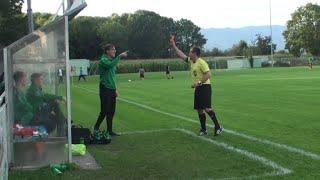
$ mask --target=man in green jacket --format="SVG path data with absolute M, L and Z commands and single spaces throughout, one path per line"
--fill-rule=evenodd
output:
M 116 66 L 122 57 L 127 57 L 128 51 L 124 52 L 117 56 L 115 56 L 116 52 L 115 46 L 111 44 L 107 44 L 104 49 L 104 53 L 101 57 L 99 64 L 100 82 L 99 86 L 100 106 L 101 110 L 95 125 L 94 128 L 95 132 L 99 131 L 100 124 L 101 124 L 105 117 L 107 121 L 107 129 L 110 135 L 112 136 L 119 135 L 114 132 L 112 127 L 113 123 L 113 117 L 115 112 L 116 104 L 116 96 L 117 98 L 115 71 L 116 73 Z
M 40 122 L 45 121 L 45 124 L 47 124 L 47 129 L 49 133 L 57 127 L 58 135 L 63 135 L 65 127 L 66 119 L 62 112 L 60 108 L 60 102 L 65 102 L 65 97 L 44 93 L 42 89 L 44 82 L 43 75 L 39 73 L 35 73 L 31 75 L 31 84 L 26 93 L 27 99 L 33 107 L 35 115 L 35 121 L 39 121 Z
M 14 117 L 14 122 L 20 124 L 24 126 L 26 126 L 30 125 L 30 124 L 33 119 L 33 110 L 34 112 L 32 105 L 28 102 L 24 93 L 23 90 L 25 87 L 27 82 L 26 75 L 25 73 L 21 71 L 16 71 L 18 72 L 15 72 L 13 77 L 15 82 L 15 85 L 13 89 L 13 97 Z

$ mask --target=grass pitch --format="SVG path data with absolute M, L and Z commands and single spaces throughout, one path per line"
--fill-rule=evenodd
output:
M 138 74 L 123 74 L 117 75 L 117 82 L 120 95 L 117 102 L 117 109 L 114 121 L 114 130 L 125 134 L 114 138 L 111 144 L 103 146 L 89 146 L 88 149 L 101 165 L 103 169 L 96 171 L 88 171 L 77 169 L 64 173 L 61 177 L 53 176 L 48 167 L 35 171 L 11 171 L 9 177 L 11 179 L 146 179 L 220 179 L 229 178 L 294 179 L 320 179 L 320 155 L 320 68 L 316 67 L 312 70 L 301 68 L 276 68 L 241 70 L 220 70 L 212 72 L 213 106 L 225 131 L 220 137 L 213 137 L 213 127 L 208 127 L 209 136 L 200 139 L 197 135 L 199 128 L 198 117 L 193 108 L 193 91 L 189 72 L 173 72 L 174 80 L 167 80 L 164 73 L 147 73 L 144 81 L 139 80 Z M 72 118 L 75 123 L 91 128 L 95 122 L 99 111 L 98 86 L 98 77 L 88 77 L 88 82 L 74 82 L 72 89 Z M 208 126 L 213 124 L 211 119 L 207 117 Z M 101 127 L 105 128 L 105 121 Z

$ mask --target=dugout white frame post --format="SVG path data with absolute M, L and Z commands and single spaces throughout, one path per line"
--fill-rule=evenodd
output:
M 8 178 L 8 142 L 8 134 L 6 116 L 6 103 L 4 103 L 0 108 L 0 125 L 1 132 L 0 137 L 1 141 L 2 149 L 0 149 L 3 152 L 0 152 L 0 180 L 7 180 Z M 5 99 L 5 93 L 4 91 L 0 97 L 0 103 L 2 104 Z
M 71 129 L 71 105 L 70 80 L 70 74 L 69 69 L 70 71 L 69 53 L 69 41 L 68 20 L 68 16 L 66 16 L 64 17 L 65 21 L 65 38 L 66 56 L 66 74 L 67 92 L 67 110 L 68 114 L 67 114 L 68 132 L 68 158 L 69 162 L 72 162 L 72 152 L 71 148 L 72 144 Z
M 4 61 L 4 69 L 5 91 L 6 109 L 6 118 L 7 120 L 5 124 L 6 128 L 6 132 L 7 146 L 7 163 L 11 162 L 14 160 L 13 157 L 13 145 L 12 140 L 13 142 L 12 134 L 11 136 L 10 130 L 13 124 L 9 121 L 8 120 L 10 114 L 12 113 L 13 109 L 13 105 L 12 103 L 8 103 L 8 100 L 11 99 L 12 93 L 9 89 L 12 89 L 12 83 L 6 83 L 10 80 L 9 76 L 12 76 L 12 64 L 11 60 L 9 63 L 8 58 L 9 54 L 10 55 L 7 48 L 5 48 L 3 49 Z M 10 63 L 10 67 L 9 65 Z

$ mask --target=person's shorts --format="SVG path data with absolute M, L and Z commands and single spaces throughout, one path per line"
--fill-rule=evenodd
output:
M 203 84 L 203 85 L 196 87 L 194 94 L 194 109 L 198 110 L 201 109 L 211 108 L 211 100 L 212 92 L 211 85 L 209 84 Z

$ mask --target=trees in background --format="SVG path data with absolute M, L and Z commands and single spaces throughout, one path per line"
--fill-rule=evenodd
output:
M 176 21 L 171 18 L 163 17 L 156 13 L 150 11 L 140 10 L 133 13 L 126 13 L 121 15 L 115 14 L 108 17 L 79 17 L 70 22 L 70 54 L 71 58 L 78 58 L 97 59 L 102 53 L 102 47 L 107 43 L 114 43 L 117 47 L 119 51 L 130 50 L 131 58 L 163 58 L 172 57 L 168 41 L 170 35 L 175 35 L 177 44 L 184 52 L 188 52 L 191 46 L 197 46 L 202 48 L 207 41 L 200 32 L 200 28 L 187 19 L 181 19 Z M 287 23 L 287 28 L 283 33 L 288 51 L 296 56 L 300 56 L 303 51 L 316 56 L 320 56 L 320 5 L 309 3 L 297 9 L 292 15 L 291 19 Z M 5 0 L 0 2 L 0 47 L 6 46 L 27 34 L 27 16 L 20 11 L 25 0 Z M 216 48 L 205 51 L 203 55 L 218 56 L 224 56 L 228 55 L 235 56 L 247 56 L 248 52 L 254 55 L 266 55 L 270 54 L 271 48 L 271 37 L 258 34 L 251 45 L 242 40 L 237 43 L 227 50 L 223 50 Z M 50 22 L 53 18 L 53 14 L 41 13 L 34 13 L 35 28 L 38 28 Z M 272 43 L 272 50 L 275 51 L 276 45 Z
M 70 36 L 69 36 L 70 58 L 78 58 L 95 59 L 99 57 L 102 53 L 101 42 L 102 44 L 102 37 L 99 36 L 99 27 L 105 22 L 105 18 L 93 17 L 79 17 L 74 20 L 70 22 L 69 31 Z
M 114 43 L 119 51 L 130 50 L 130 54 L 131 58 L 164 58 L 171 57 L 169 42 L 170 35 L 175 35 L 179 46 L 185 51 L 189 51 L 190 46 L 199 46 L 201 49 L 206 42 L 206 40 L 200 32 L 200 28 L 188 20 L 184 19 L 176 21 L 171 18 L 163 17 L 156 13 L 150 11 L 140 10 L 133 13 L 126 13 L 121 15 L 115 14 L 108 17 L 79 17 L 70 22 L 69 32 L 70 34 L 70 58 L 79 58 L 96 59 L 100 57 L 103 51 L 103 46 L 108 43 Z M 26 15 L 21 12 L 23 0 L 6 0 L 1 2 L 0 11 L 0 43 L 4 46 L 8 45 L 18 39 L 27 34 L 27 22 Z M 52 21 L 54 15 L 46 13 L 34 13 L 34 20 L 36 29 Z
M 290 53 L 294 54 L 296 56 L 300 56 L 303 51 L 301 50 L 303 49 L 315 56 L 320 56 L 320 5 L 309 3 L 308 4 L 299 8 L 291 15 L 291 19 L 287 23 L 287 28 L 283 33 L 286 43 L 286 49 L 288 49 Z
M 259 34 L 257 34 L 252 46 L 254 55 L 270 55 L 271 51 L 271 36 L 263 36 Z M 276 49 L 276 44 L 272 44 L 272 51 L 274 52 Z
M 257 55 L 270 55 L 271 51 L 271 37 L 269 36 L 263 36 L 259 34 L 257 34 L 255 40 L 253 40 L 251 45 L 248 45 L 247 41 L 241 40 L 235 44 L 229 49 L 224 51 L 220 49 L 216 48 L 214 48 L 210 51 L 206 51 L 204 55 L 211 56 L 242 56 L 251 57 Z M 273 52 L 276 50 L 276 44 L 272 44 Z
M 241 40 L 236 44 L 234 44 L 232 48 L 228 51 L 228 54 L 232 56 L 244 56 L 245 54 L 246 49 L 248 49 L 248 45 L 246 41 L 242 40 Z
M 166 58 L 171 56 L 169 46 L 169 39 L 170 35 L 175 35 L 179 47 L 187 52 L 191 46 L 198 46 L 202 48 L 206 41 L 200 33 L 200 28 L 192 23 L 191 21 L 183 19 L 175 21 L 171 18 L 163 17 L 151 11 L 139 10 L 132 14 L 130 13 L 126 13 L 121 15 L 115 14 L 108 17 L 79 17 L 71 21 L 70 30 L 70 52 L 71 58 L 80 58 L 97 59 L 101 55 L 103 46 L 108 43 L 114 43 L 116 46 L 118 51 L 130 50 L 130 54 L 131 58 Z
M 22 6 L 24 1 L 22 0 L 1 0 L 0 3 L 0 46 L 6 46 L 17 40 L 27 34 L 27 19 L 26 15 L 21 12 Z

